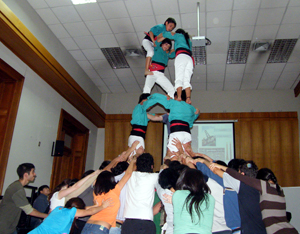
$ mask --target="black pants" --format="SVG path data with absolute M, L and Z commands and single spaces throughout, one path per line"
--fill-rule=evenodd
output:
M 80 234 L 83 228 L 86 223 L 87 222 L 77 219 L 76 219 L 74 227 L 74 231 L 73 234 Z
M 125 219 L 124 224 L 123 222 L 121 234 L 156 234 L 156 228 L 154 222 L 149 220 L 131 219 Z

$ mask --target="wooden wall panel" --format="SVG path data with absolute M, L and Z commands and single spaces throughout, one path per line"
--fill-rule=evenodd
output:
M 197 120 L 238 120 L 235 123 L 235 146 L 236 158 L 242 158 L 246 160 L 253 160 L 259 168 L 266 167 L 272 169 L 277 176 L 281 186 L 300 186 L 299 151 L 298 117 L 296 112 L 268 112 L 256 113 L 251 112 L 247 113 L 202 113 Z M 105 138 L 105 159 L 111 159 L 127 148 L 127 142 L 131 129 L 130 123 L 131 115 L 106 115 Z M 146 151 L 152 154 L 155 159 L 155 169 L 157 169 L 161 161 L 163 129 L 162 123 L 155 123 L 149 122 L 146 138 Z

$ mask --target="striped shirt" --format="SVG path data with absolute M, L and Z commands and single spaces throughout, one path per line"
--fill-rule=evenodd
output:
M 280 194 L 277 192 L 275 184 L 271 184 L 266 181 L 261 180 L 242 175 L 234 170 L 229 168 L 227 168 L 226 172 L 233 177 L 252 187 L 256 189 L 260 192 L 260 207 L 262 214 L 263 221 L 266 228 L 267 234 L 298 234 L 297 230 L 287 221 L 286 214 L 286 203 L 284 194 L 282 188 Z

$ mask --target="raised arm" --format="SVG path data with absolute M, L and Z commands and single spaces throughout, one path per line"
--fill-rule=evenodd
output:
M 214 180 L 223 187 L 224 187 L 223 181 L 222 178 L 212 172 L 209 168 L 209 167 L 211 163 L 204 159 L 200 160 L 196 159 L 195 161 L 194 159 L 194 163 L 196 163 L 196 166 L 198 170 L 202 171 L 203 174 Z M 199 161 L 196 161 L 197 160 Z
M 125 175 L 123 177 L 118 183 L 118 184 L 120 188 L 121 191 L 122 189 L 127 182 L 130 178 L 132 174 L 132 173 L 135 169 L 136 161 L 136 156 L 133 156 L 133 157 L 126 171 L 125 170 Z

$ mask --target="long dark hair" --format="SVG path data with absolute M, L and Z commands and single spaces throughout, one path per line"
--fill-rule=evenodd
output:
M 189 41 L 190 37 L 189 34 L 184 30 L 180 28 L 181 29 L 178 29 L 174 32 L 184 35 L 186 42 L 186 43 L 191 50 Z
M 193 207 L 196 212 L 199 218 L 198 222 L 200 222 L 200 218 L 202 211 L 200 208 L 201 205 L 204 201 L 206 204 L 206 209 L 208 206 L 208 201 L 209 197 L 208 197 L 207 193 L 210 193 L 210 190 L 204 179 L 202 172 L 198 170 L 188 168 L 184 170 L 183 171 L 179 177 L 176 184 L 176 190 L 189 190 L 190 192 L 185 201 L 185 206 L 191 216 L 192 222 L 194 222 L 192 212 L 193 214 Z
M 115 188 L 116 184 L 113 173 L 108 171 L 104 171 L 100 173 L 97 178 L 96 181 L 94 188 L 94 192 L 96 195 L 100 195 L 103 193 L 108 193 L 110 190 Z
M 63 187 L 67 185 L 69 188 L 69 184 L 71 181 L 71 179 L 67 178 L 69 179 L 64 179 L 60 184 L 55 187 L 53 191 L 49 194 L 48 199 L 50 201 L 54 193 L 60 191 Z
M 266 181 L 270 181 L 269 180 L 273 181 L 276 185 L 276 189 L 278 193 L 278 195 L 281 195 L 282 193 L 280 186 L 278 184 L 277 179 L 275 175 L 270 169 L 266 168 L 263 168 L 259 170 L 257 174 L 256 178 L 259 179 Z

